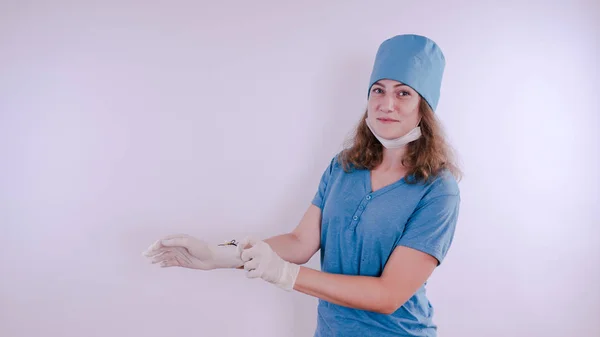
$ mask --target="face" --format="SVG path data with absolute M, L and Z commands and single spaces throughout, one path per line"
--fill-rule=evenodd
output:
M 419 120 L 419 111 L 420 95 L 414 90 L 408 86 L 397 81 L 384 79 L 377 82 L 371 87 L 367 110 L 369 122 L 371 126 L 378 135 L 386 139 L 392 139 L 400 137 L 406 134 L 418 124 Z

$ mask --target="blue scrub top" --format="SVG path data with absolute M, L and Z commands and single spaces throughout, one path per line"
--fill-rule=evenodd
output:
M 346 174 L 338 160 L 339 153 L 332 160 L 323 174 L 312 203 L 322 210 L 320 257 L 322 272 L 350 275 L 380 276 L 393 250 L 398 246 L 407 246 L 424 252 L 433 256 L 441 263 L 451 245 L 459 212 L 460 196 L 457 180 L 446 170 L 429 183 L 407 184 L 404 178 L 373 192 L 371 187 L 370 170 L 354 169 Z M 433 309 L 426 296 L 424 283 L 419 290 L 401 307 L 391 315 L 350 308 L 319 300 L 316 337 L 345 336 L 424 336 L 431 337 L 437 335 L 437 326 L 432 322 Z

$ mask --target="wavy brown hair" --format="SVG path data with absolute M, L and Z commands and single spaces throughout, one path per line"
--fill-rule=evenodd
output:
M 409 183 L 425 182 L 439 174 L 442 170 L 447 170 L 459 181 L 462 176 L 462 172 L 454 160 L 453 150 L 446 141 L 441 124 L 425 100 L 421 97 L 419 107 L 419 112 L 421 119 L 420 124 L 422 135 L 419 139 L 408 144 L 406 153 L 402 161 L 403 165 L 409 169 L 404 178 Z M 352 136 L 348 141 L 339 158 L 341 164 L 345 171 L 350 171 L 352 167 L 371 170 L 378 166 L 383 158 L 383 147 L 367 127 L 365 120 L 367 113 L 366 111 Z

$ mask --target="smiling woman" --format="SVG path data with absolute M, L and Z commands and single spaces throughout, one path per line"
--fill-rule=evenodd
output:
M 368 106 L 356 129 L 355 137 L 351 141 L 351 146 L 341 153 L 340 159 L 345 169 L 349 170 L 351 164 L 354 168 L 375 169 L 381 161 L 383 156 L 382 147 L 391 148 L 404 147 L 403 166 L 407 167 L 405 178 L 408 182 L 416 182 L 422 179 L 426 180 L 431 176 L 445 169 L 459 179 L 462 173 L 455 163 L 452 148 L 446 141 L 440 124 L 428 102 L 417 92 L 409 86 L 395 80 L 383 79 L 375 82 L 370 91 Z
M 319 299 L 316 336 L 437 336 L 437 327 L 433 320 L 433 311 L 425 292 L 425 284 L 436 267 L 442 263 L 452 243 L 459 211 L 460 194 L 457 182 L 459 171 L 454 164 L 434 113 L 437 106 L 445 60 L 440 48 L 431 39 L 418 35 L 399 35 L 384 41 L 378 50 L 370 81 L 367 110 L 358 125 L 352 145 L 334 157 L 324 171 L 313 199 L 297 227 L 291 232 L 266 239 L 250 238 L 221 245 L 210 244 L 189 236 L 174 236 L 157 241 L 145 254 L 164 267 L 176 266 L 206 270 L 221 268 L 244 268 L 249 278 L 260 278 L 288 291 L 295 290 Z M 320 248 L 321 252 L 321 271 L 303 266 Z
M 374 131 L 383 138 L 388 139 L 398 138 L 408 133 L 409 130 L 417 126 L 419 121 L 419 113 L 418 109 L 421 99 L 417 92 L 416 92 L 408 86 L 393 80 L 382 79 L 373 84 L 368 103 L 368 118 L 371 120 L 375 119 Z

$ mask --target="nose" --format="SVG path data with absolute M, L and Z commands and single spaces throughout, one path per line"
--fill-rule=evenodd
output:
M 394 98 L 388 95 L 386 95 L 383 99 L 381 108 L 382 108 L 383 111 L 389 113 L 394 111 L 395 109 L 395 102 Z

